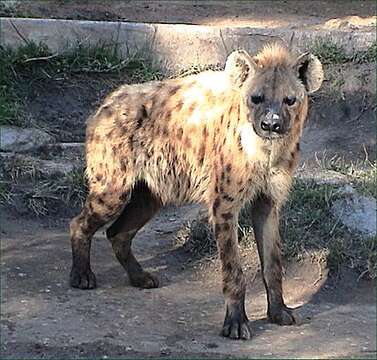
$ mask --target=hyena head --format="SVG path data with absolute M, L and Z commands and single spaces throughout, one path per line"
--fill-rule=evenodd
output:
M 307 96 L 320 88 L 323 80 L 323 71 L 322 66 L 318 58 L 308 52 L 295 59 L 286 48 L 278 44 L 266 45 L 254 58 L 244 51 L 236 51 L 229 55 L 226 64 L 225 70 L 230 72 L 235 82 L 235 86 L 240 87 L 247 118 L 251 123 L 257 135 L 263 138 L 270 139 L 279 138 L 288 134 L 294 125 L 295 121 L 304 121 L 300 113 L 306 106 Z

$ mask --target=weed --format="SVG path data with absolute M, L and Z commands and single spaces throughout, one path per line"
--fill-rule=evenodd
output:
M 311 254 L 316 257 L 316 261 L 326 261 L 330 271 L 337 272 L 344 264 L 371 278 L 377 277 L 377 252 L 376 239 L 370 239 L 366 241 L 355 234 L 352 234 L 332 216 L 330 209 L 332 204 L 338 197 L 338 188 L 334 185 L 319 185 L 296 180 L 286 204 L 282 210 L 280 229 L 283 241 L 283 254 L 286 259 L 299 259 L 306 254 Z M 177 245 L 182 246 L 194 256 L 206 256 L 213 257 L 216 252 L 216 245 L 212 231 L 206 219 L 197 219 L 185 227 L 178 235 Z M 250 248 L 255 242 L 252 229 L 251 218 L 251 207 L 248 203 L 241 212 L 239 219 L 239 243 L 244 248 Z
M 333 63 L 337 64 L 347 62 L 348 57 L 345 53 L 343 48 L 336 44 L 330 41 L 318 40 L 313 44 L 312 50 L 313 54 L 319 58 L 322 63 L 326 64 Z
M 335 156 L 329 157 L 325 154 L 321 159 L 317 159 L 318 166 L 322 169 L 328 170 L 332 170 L 347 176 L 352 184 L 358 191 L 364 195 L 369 196 L 377 197 L 376 181 L 377 179 L 377 165 L 376 161 L 371 162 L 367 159 L 363 161 L 347 161 L 343 158 L 339 156 Z
M 350 55 L 345 52 L 344 48 L 332 42 L 321 39 L 314 42 L 311 50 L 314 55 L 318 56 L 322 63 L 327 64 L 340 64 L 348 62 L 364 63 L 369 62 L 375 62 L 377 57 L 377 44 L 375 41 L 366 51 L 357 51 Z
M 375 42 L 365 51 L 359 51 L 355 53 L 352 57 L 352 61 L 359 63 L 372 62 L 376 62 L 377 60 L 377 42 Z
M 216 253 L 217 249 L 216 244 L 211 227 L 208 223 L 208 218 L 203 218 L 194 220 L 186 224 L 177 234 L 175 238 L 175 245 L 180 248 L 181 246 L 195 257 L 207 257 L 212 258 Z
M 0 205 L 4 205 L 9 204 L 11 203 L 12 197 L 11 187 L 9 183 L 9 182 L 4 181 L 0 181 Z

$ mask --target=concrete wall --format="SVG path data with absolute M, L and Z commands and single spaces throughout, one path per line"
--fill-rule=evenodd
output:
M 46 43 L 52 51 L 64 51 L 80 42 L 88 44 L 105 43 L 117 44 L 121 55 L 125 57 L 138 53 L 152 58 L 154 62 L 167 71 L 184 69 L 194 65 L 223 64 L 227 54 L 233 49 L 242 48 L 254 53 L 264 44 L 269 41 L 282 41 L 289 43 L 293 34 L 293 30 L 282 28 L 272 29 L 240 28 L 174 24 L 153 24 L 118 22 L 84 21 L 48 19 L 20 19 L 0 18 L 0 43 L 16 47 L 25 43 L 25 39 Z M 376 34 L 371 32 L 331 30 L 305 30 L 295 32 L 292 43 L 292 48 L 298 52 L 307 51 L 316 40 L 321 39 L 331 41 L 343 47 L 347 53 L 368 49 L 376 39 Z

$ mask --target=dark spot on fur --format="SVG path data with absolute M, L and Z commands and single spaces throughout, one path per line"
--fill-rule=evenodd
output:
M 296 145 L 296 150 L 299 151 L 300 151 L 300 144 L 298 141 Z
M 216 216 L 216 214 L 217 210 L 220 205 L 221 201 L 219 197 L 217 198 L 216 198 L 213 204 L 212 211 L 213 209 L 213 215 Z
M 130 136 L 128 140 L 128 144 L 131 152 L 133 151 L 134 136 L 133 134 L 131 135 Z
M 226 272 L 231 273 L 232 271 L 232 266 L 231 262 L 228 262 L 225 266 L 225 270 Z
M 229 231 L 230 229 L 230 224 L 228 223 L 224 223 L 223 226 L 223 230 L 225 231 Z
M 216 234 L 220 233 L 222 229 L 222 225 L 220 224 L 215 224 L 215 232 Z
M 128 198 L 128 193 L 126 192 L 124 193 L 119 196 L 119 200 L 124 201 L 126 201 Z
M 223 195 L 223 199 L 227 201 L 231 202 L 235 201 L 233 200 L 235 199 L 227 194 L 224 194 L 226 195 Z
M 224 220 L 231 220 L 233 218 L 233 214 L 229 212 L 225 213 L 224 213 L 221 215 Z
M 170 120 L 171 116 L 171 110 L 167 110 L 165 116 L 165 120 L 168 121 Z
M 101 181 L 103 177 L 103 175 L 101 174 L 97 174 L 96 176 L 96 180 L 99 181 Z
M 183 106 L 183 101 L 181 100 L 179 100 L 176 105 L 175 107 L 175 111 L 179 112 L 182 108 Z
M 228 172 L 230 172 L 232 168 L 232 166 L 229 162 L 226 166 L 225 170 Z
M 224 181 L 225 179 L 225 173 L 226 172 L 222 171 L 221 176 L 221 180 Z
M 199 164 L 202 165 L 203 165 L 205 153 L 205 144 L 202 144 L 200 148 L 198 153 L 199 159 Z
M 239 134 L 237 141 L 238 139 L 237 144 L 238 142 L 238 147 L 239 151 L 242 151 L 243 149 L 242 144 L 241 137 Z
M 160 104 L 160 106 L 162 109 L 166 107 L 167 101 L 167 99 L 163 99 Z
M 169 92 L 169 96 L 173 96 L 177 93 L 180 88 L 180 86 L 178 85 L 173 87 L 172 87 Z
M 180 127 L 177 131 L 177 139 L 180 140 L 182 139 L 183 133 L 183 129 L 181 128 Z
M 143 105 L 142 105 L 139 112 L 137 120 L 137 124 L 136 129 L 140 129 L 138 128 L 142 127 L 144 121 L 148 118 L 148 114 L 145 106 Z
M 206 127 L 205 125 L 202 131 L 202 134 L 205 139 L 208 137 L 208 131 Z
M 100 205 L 104 205 L 105 203 L 102 197 L 98 197 L 97 200 L 97 201 Z
M 190 116 L 195 109 L 196 108 L 196 104 L 194 103 L 190 104 L 190 105 L 187 110 L 187 116 Z
M 229 254 L 230 254 L 230 253 L 232 249 L 232 238 L 229 238 L 225 241 L 224 246 L 224 253 Z
M 191 146 L 191 142 L 190 138 L 186 136 L 183 141 L 184 148 L 185 147 L 190 148 Z

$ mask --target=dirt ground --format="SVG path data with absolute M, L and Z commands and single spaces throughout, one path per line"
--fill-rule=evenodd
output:
M 103 234 L 99 233 L 95 238 L 92 255 L 93 267 L 98 279 L 98 289 L 89 291 L 71 289 L 66 281 L 70 266 L 70 246 L 67 235 L 67 221 L 21 221 L 2 214 L 2 259 L 2 312 L 1 323 L 2 339 L 1 350 L 2 358 L 69 358 L 97 357 L 141 358 L 152 357 L 180 358 L 208 357 L 212 358 L 239 357 L 338 358 L 345 357 L 376 358 L 376 326 L 375 289 L 370 282 L 358 279 L 354 273 L 344 273 L 337 279 L 328 279 L 326 271 L 309 259 L 288 265 L 284 282 L 286 303 L 297 308 L 303 319 L 302 325 L 285 328 L 266 323 L 266 298 L 258 268 L 248 269 L 249 284 L 246 304 L 254 335 L 250 342 L 231 341 L 218 336 L 224 313 L 218 264 L 211 264 L 204 268 L 189 259 L 183 250 L 173 247 L 173 238 L 181 223 L 197 213 L 195 207 L 186 207 L 179 209 L 167 208 L 139 233 L 135 244 L 136 254 L 145 268 L 158 274 L 163 283 L 161 289 L 141 290 L 131 287 Z M 244 260 L 245 264 L 256 258 L 256 254 L 251 251 Z
M 309 1 L 305 0 L 297 1 L 288 0 L 284 1 L 164 1 L 153 0 L 149 1 L 78 1 L 56 0 L 49 1 L 47 6 L 46 1 L 19 1 L 15 9 L 1 11 L 4 16 L 14 15 L 32 17 L 119 21 L 163 23 L 178 23 L 231 26 L 278 27 L 284 26 L 302 28 L 306 27 L 349 28 L 369 28 L 375 26 L 376 5 L 375 1 Z

